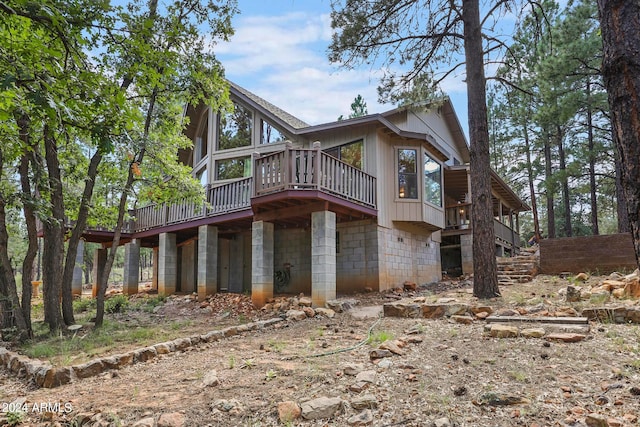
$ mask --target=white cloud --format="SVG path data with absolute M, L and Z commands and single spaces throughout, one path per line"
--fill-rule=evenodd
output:
M 340 70 L 328 61 L 326 51 L 331 38 L 330 17 L 326 14 L 312 16 L 299 11 L 279 16 L 253 16 L 240 19 L 236 24 L 236 33 L 229 43 L 220 43 L 216 49 L 216 54 L 225 68 L 227 77 L 231 80 L 305 121 L 315 124 L 336 120 L 341 114 L 347 116 L 350 112 L 350 105 L 358 94 L 364 97 L 370 113 L 379 112 L 391 107 L 377 104 L 377 74 L 368 70 Z

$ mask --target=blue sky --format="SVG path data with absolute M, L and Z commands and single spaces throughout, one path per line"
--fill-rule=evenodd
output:
M 330 15 L 330 0 L 271 0 L 267 1 L 237 0 L 241 13 L 235 17 L 233 22 L 235 34 L 229 43 L 219 43 L 215 48 L 216 55 L 225 68 L 227 78 L 242 86 L 310 124 L 316 124 L 334 121 L 341 115 L 348 116 L 353 99 L 359 94 L 364 97 L 370 114 L 393 109 L 394 105 L 379 105 L 377 98 L 377 85 L 381 70 L 369 67 L 353 70 L 340 69 L 327 60 L 327 50 L 331 40 Z M 466 88 L 461 76 L 455 76 L 444 82 L 443 89 L 451 98 L 461 123 L 466 131 Z

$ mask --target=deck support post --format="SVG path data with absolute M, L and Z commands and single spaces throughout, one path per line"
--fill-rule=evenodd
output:
M 178 251 L 176 243 L 176 235 L 171 233 L 161 233 L 159 236 L 158 272 L 158 295 L 170 295 L 175 293 L 177 284 L 178 258 Z
M 123 280 L 123 293 L 126 295 L 132 295 L 138 293 L 139 279 L 140 257 L 140 242 L 138 239 L 134 239 L 130 242 L 125 244 Z
M 72 280 L 72 296 L 80 296 L 82 293 L 83 275 L 83 271 L 82 267 L 84 260 L 84 239 L 79 239 L 78 243 L 73 273 Z
M 324 307 L 327 300 L 331 300 L 336 298 L 336 216 L 335 212 L 327 211 L 312 212 L 311 238 L 312 284 L 312 302 L 314 307 Z
M 158 266 L 159 254 L 159 250 L 158 246 L 153 248 L 152 263 L 152 289 L 157 291 L 158 289 Z
M 204 301 L 207 295 L 211 295 L 217 293 L 218 283 L 217 277 L 218 275 L 218 231 L 217 227 L 209 225 L 203 225 L 198 228 L 198 238 L 197 291 L 199 301 Z
M 252 225 L 252 274 L 251 278 L 252 286 L 251 295 L 254 306 L 261 308 L 266 304 L 267 300 L 273 297 L 274 283 L 274 224 L 262 221 L 255 221 Z

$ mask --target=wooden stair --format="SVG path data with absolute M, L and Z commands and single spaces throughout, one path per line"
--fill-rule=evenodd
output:
M 520 255 L 513 257 L 497 257 L 497 263 L 498 281 L 499 285 L 507 286 L 519 283 L 526 283 L 532 281 L 535 276 L 537 275 L 539 263 L 539 256 L 528 254 L 526 255 Z

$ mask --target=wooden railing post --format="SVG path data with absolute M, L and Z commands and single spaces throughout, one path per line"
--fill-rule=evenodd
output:
M 312 182 L 315 186 L 317 190 L 320 190 L 321 160 L 321 145 L 320 141 L 316 141 L 311 145 L 314 151 L 313 156 L 314 156 L 313 163 L 313 173 Z
M 293 182 L 293 177 L 296 171 L 292 168 L 293 164 L 293 160 L 291 156 L 293 145 L 292 141 L 287 140 L 285 143 L 285 148 L 283 162 L 285 164 L 280 166 L 281 169 L 284 166 L 284 169 L 281 171 L 282 175 L 282 181 L 288 189 Z
M 257 197 L 257 188 L 259 179 L 263 179 L 262 174 L 262 166 L 258 164 L 258 160 L 261 156 L 259 152 L 254 152 L 252 156 L 253 164 L 253 181 L 251 191 L 251 197 Z

